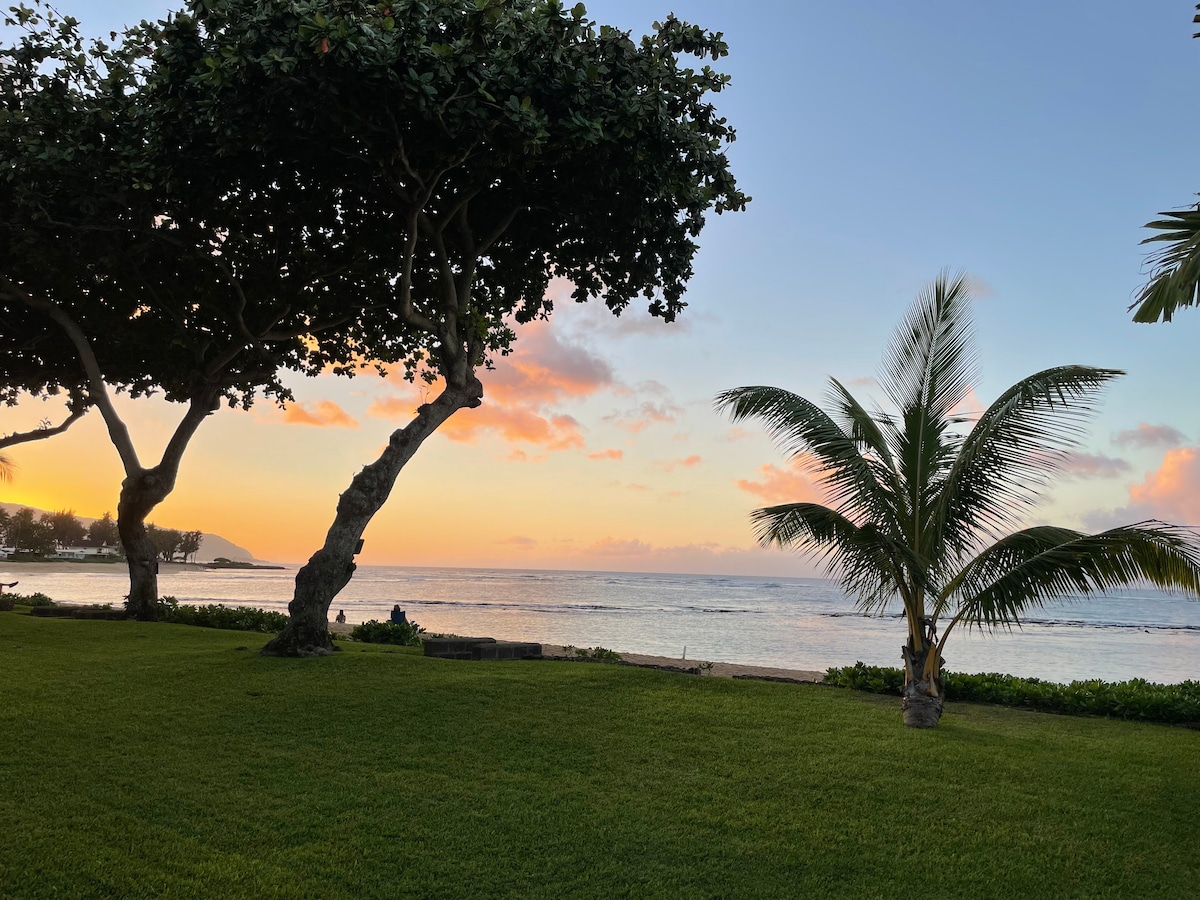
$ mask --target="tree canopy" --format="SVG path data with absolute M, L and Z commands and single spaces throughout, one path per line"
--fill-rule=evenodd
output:
M 92 405 L 99 408 L 126 471 L 117 518 L 131 573 L 130 611 L 151 619 L 157 595 L 153 543 L 145 533 L 146 515 L 173 490 L 183 453 L 199 425 L 223 402 L 247 407 L 259 393 L 288 398 L 280 373 L 287 368 L 307 373 L 358 365 L 357 317 L 387 286 L 387 275 L 348 237 L 334 184 L 257 156 L 248 164 L 244 152 L 155 76 L 155 54 L 163 41 L 163 27 L 145 23 L 120 35 L 115 44 L 83 41 L 77 20 L 42 9 L 20 8 L 10 22 L 23 29 L 17 42 L 0 51 L 0 401 L 11 403 L 23 395 L 69 394 L 70 417 L 62 424 L 6 437 L 4 444 L 41 438 L 62 430 Z M 158 464 L 144 464 L 109 395 L 110 387 L 137 397 L 157 393 L 186 407 Z
M 204 117 L 223 154 L 241 152 L 248 164 L 286 167 L 337 188 L 339 219 L 357 231 L 355 244 L 390 274 L 390 301 L 363 310 L 356 348 L 369 358 L 402 360 L 409 376 L 442 382 L 443 389 L 354 481 L 341 500 L 325 545 L 298 575 L 291 634 L 283 651 L 329 646 L 325 626 L 327 607 L 352 574 L 354 547 L 403 466 L 429 434 L 457 410 L 483 402 L 476 368 L 511 346 L 514 326 L 551 313 L 550 279 L 568 279 L 576 302 L 596 297 L 617 315 L 640 297 L 651 314 L 670 322 L 686 307 L 683 298 L 706 213 L 743 209 L 749 198 L 737 189 L 725 150 L 736 134 L 709 100 L 729 79 L 708 66 L 686 66 L 683 57 L 720 59 L 728 51 L 722 37 L 669 16 L 642 40 L 588 19 L 583 3 L 568 10 L 556 0 L 449 0 L 384 4 L 345 0 L 202 0 L 165 25 L 152 76 L 180 115 Z

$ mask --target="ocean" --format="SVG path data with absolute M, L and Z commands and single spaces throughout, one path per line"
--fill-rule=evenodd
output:
M 394 603 L 428 631 L 610 649 L 627 652 L 798 669 L 819 669 L 861 661 L 875 665 L 898 665 L 905 625 L 897 613 L 876 618 L 863 616 L 833 582 L 817 579 L 523 570 L 362 566 L 334 604 L 331 617 L 343 608 L 350 623 L 386 618 Z M 999 672 L 1063 682 L 1078 679 L 1127 680 L 1135 677 L 1165 683 L 1200 679 L 1200 601 L 1142 588 L 1064 602 L 1030 613 L 1023 627 L 1009 632 L 956 631 L 947 645 L 947 669 L 963 672 Z M 283 570 L 172 570 L 159 575 L 160 592 L 190 603 L 244 604 L 286 611 L 295 573 L 294 567 Z M 88 567 L 77 572 L 39 572 L 36 566 L 0 564 L 0 582 L 20 581 L 19 592 L 40 591 L 62 602 L 120 603 L 128 588 L 124 566 Z

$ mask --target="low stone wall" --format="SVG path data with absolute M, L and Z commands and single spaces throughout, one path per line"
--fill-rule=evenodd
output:
M 499 641 L 489 637 L 481 638 L 459 638 L 431 638 L 423 640 L 425 656 L 434 658 L 464 660 L 493 660 L 542 659 L 542 648 L 540 643 Z
M 69 606 L 57 605 L 53 606 L 35 607 L 30 610 L 30 615 L 38 617 L 84 619 L 97 620 L 123 620 L 128 618 L 128 614 L 124 610 L 116 609 L 104 609 L 94 606 Z

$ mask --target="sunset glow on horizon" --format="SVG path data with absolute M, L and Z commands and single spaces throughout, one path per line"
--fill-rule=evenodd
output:
M 1127 370 L 1108 393 L 1082 452 L 1073 457 L 1028 520 L 1092 529 L 1150 518 L 1200 526 L 1200 424 L 1193 390 L 1200 367 L 1194 346 L 1200 311 L 1183 311 L 1171 325 L 1133 325 L 1125 308 L 1144 277 L 1141 224 L 1194 198 L 1200 179 L 1193 154 L 1199 125 L 1179 111 L 1191 108 L 1200 58 L 1188 1 L 1143 6 L 1066 4 L 1040 9 L 1032 28 L 1029 9 L 964 8 L 947 0 L 909 9 L 862 3 L 737 5 L 688 0 L 673 5 L 678 16 L 726 34 L 732 86 L 715 101 L 740 133 L 730 152 L 733 171 L 753 200 L 747 212 L 709 217 L 684 313 L 671 325 L 632 307 L 618 319 L 599 304 L 575 305 L 559 285 L 552 319 L 520 327 L 513 353 L 482 374 L 484 403 L 454 415 L 402 471 L 390 500 L 368 528 L 360 563 L 802 576 L 821 574 L 819 564 L 756 545 L 747 514 L 760 505 L 822 498 L 811 472 L 783 457 L 755 422 L 734 425 L 712 409 L 716 392 L 745 384 L 775 384 L 821 403 L 832 375 L 865 401 L 881 396 L 873 377 L 889 335 L 922 285 L 947 266 L 974 276 L 981 379 L 960 412 L 977 413 L 1017 379 L 1054 364 L 1081 363 Z M 149 518 L 162 526 L 215 532 L 270 562 L 301 563 L 322 544 L 341 490 L 437 388 L 365 374 L 290 380 L 297 400 L 283 408 L 261 400 L 249 411 L 221 409 L 202 425 L 186 454 L 176 490 Z M 16 476 L 0 485 L 0 501 L 94 517 L 115 509 L 122 471 L 99 414 L 92 412 L 62 437 L 8 448 Z M 116 397 L 144 463 L 155 462 L 183 410 L 164 401 Z M 63 8 L 94 34 L 170 8 L 145 0 L 125 5 L 97 1 Z M 640 33 L 671 7 L 615 0 L 587 4 L 589 16 Z M 22 431 L 62 416 L 62 403 L 31 400 L 3 412 L 0 432 Z M 1173 140 L 1148 140 L 1169 121 Z

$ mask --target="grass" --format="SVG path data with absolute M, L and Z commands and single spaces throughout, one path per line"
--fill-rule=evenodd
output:
M 278 660 L 256 656 L 262 636 L 159 624 L 46 620 L 2 612 L 0 635 L 0 896 L 7 897 L 897 897 L 1186 897 L 1200 891 L 1200 733 L 1183 729 L 952 704 L 939 730 L 923 732 L 901 728 L 897 700 L 829 688 L 690 677 L 633 668 L 552 663 L 466 663 L 423 659 L 416 650 L 354 645 L 326 660 Z

